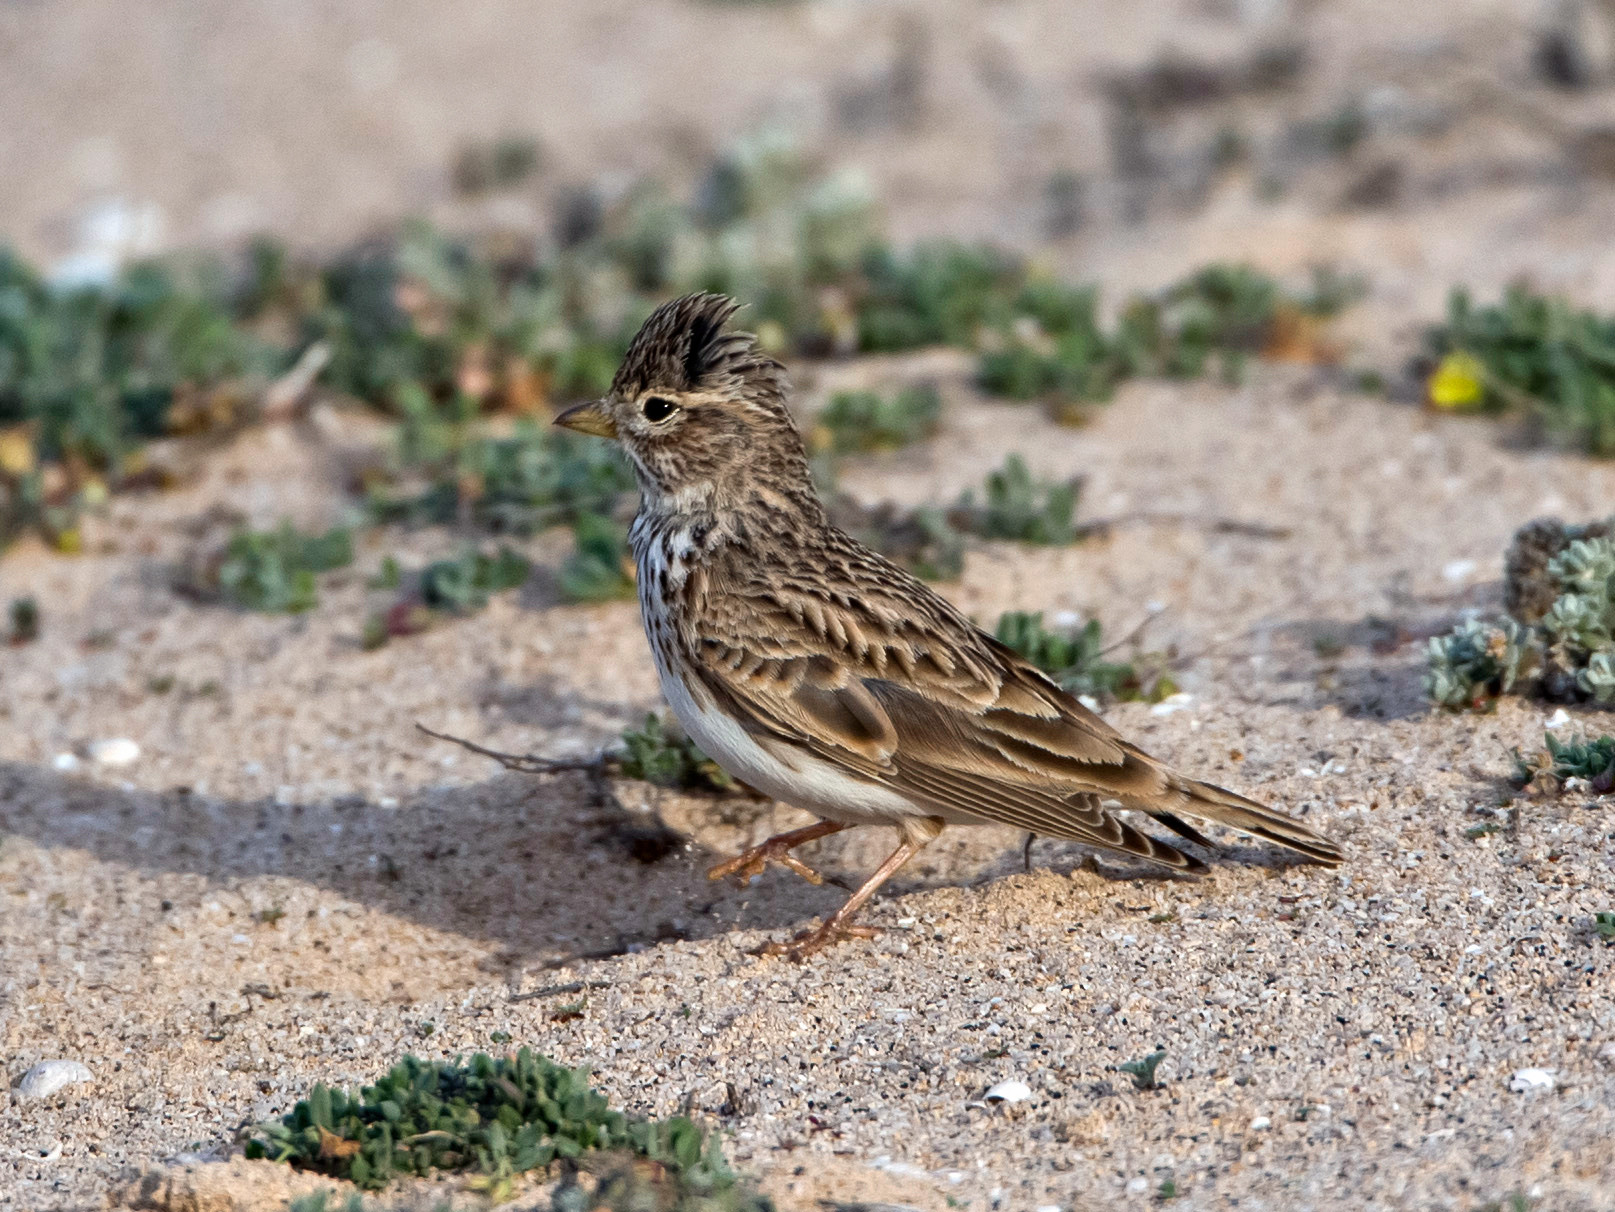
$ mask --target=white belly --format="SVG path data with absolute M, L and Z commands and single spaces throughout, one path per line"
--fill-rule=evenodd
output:
M 665 666 L 658 645 L 652 643 L 663 694 L 690 739 L 729 774 L 766 795 L 831 820 L 849 823 L 888 824 L 927 813 L 898 793 L 850 775 L 837 766 L 799 749 L 784 755 L 762 745 L 733 720 L 716 710 L 710 698 L 698 688 L 696 694 Z

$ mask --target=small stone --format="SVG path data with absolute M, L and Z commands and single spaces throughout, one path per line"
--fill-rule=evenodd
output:
M 1566 727 L 1571 723 L 1571 718 L 1563 707 L 1556 710 L 1546 721 L 1544 726 L 1547 730 L 1556 731 Z
M 1180 692 L 1168 696 L 1160 702 L 1151 707 L 1150 714 L 1156 716 L 1165 716 L 1186 709 L 1193 704 L 1193 696 L 1187 693 Z
M 1265 1116 L 1259 1116 L 1251 1121 L 1250 1128 L 1251 1131 L 1264 1131 L 1271 1127 L 1271 1121 L 1269 1117 Z
M 1029 1099 L 1032 1095 L 1032 1090 L 1024 1083 L 1015 1079 L 995 1084 L 986 1091 L 984 1098 L 988 1103 L 1017 1103 Z
M 111 738 L 90 743 L 88 753 L 91 760 L 98 764 L 106 766 L 124 766 L 134 763 L 140 756 L 140 746 L 130 738 Z
M 1477 562 L 1472 559 L 1460 559 L 1450 561 L 1443 566 L 1441 572 L 1444 579 L 1450 583 L 1459 583 L 1468 580 L 1477 568 Z
M 93 1082 L 93 1074 L 84 1064 L 75 1061 L 56 1059 L 39 1062 L 29 1069 L 18 1084 L 17 1090 L 22 1097 L 30 1099 L 41 1099 L 48 1098 L 71 1084 Z
M 1519 1093 L 1531 1093 L 1554 1090 L 1556 1084 L 1555 1071 L 1538 1068 L 1525 1068 L 1515 1072 L 1510 1080 L 1509 1087 L 1511 1091 Z
M 65 773 L 75 771 L 80 765 L 80 759 L 73 752 L 63 752 L 55 755 L 52 760 L 52 768 L 57 771 Z

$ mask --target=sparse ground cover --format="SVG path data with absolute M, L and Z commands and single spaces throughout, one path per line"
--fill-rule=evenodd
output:
M 1390 74 L 1399 60 L 1362 50 L 1364 19 L 1317 42 L 1106 64 L 1081 86 L 1101 93 L 1114 162 L 1102 173 L 1049 172 L 1039 235 L 982 246 L 988 222 L 916 223 L 915 192 L 883 193 L 769 133 L 689 157 L 687 181 L 548 194 L 520 240 L 498 222 L 409 227 L 358 246 L 351 227 L 320 251 L 168 259 L 85 291 L 55 292 L 15 258 L 0 281 L 0 684 L 0 1037 L 13 1081 L 38 1060 L 76 1059 L 92 1077 L 37 1101 L 15 1088 L 1 1130 L 0 1205 L 339 1209 L 398 1170 L 365 1208 L 421 1207 L 508 1194 L 558 1209 L 897 1206 L 1602 1208 L 1615 1162 L 1608 660 L 1612 476 L 1605 437 L 1608 297 L 1578 191 L 1599 178 L 1595 139 L 1499 142 L 1484 98 L 1457 115 L 1409 69 L 1398 93 L 1318 94 L 1338 38 Z M 836 517 L 904 562 L 1163 758 L 1291 809 L 1348 847 L 1340 873 L 1297 867 L 1231 838 L 1206 881 L 1166 880 L 1007 831 L 948 831 L 875 910 L 882 937 L 799 966 L 756 961 L 748 946 L 832 908 L 842 894 L 773 870 L 744 890 L 705 884 L 706 865 L 801 817 L 737 789 L 665 721 L 642 645 L 622 543 L 632 483 L 604 448 L 546 428 L 551 407 L 606 383 L 623 340 L 654 299 L 694 285 L 733 290 L 791 370 Z M 900 148 L 940 121 L 902 57 L 826 103 L 866 144 Z M 468 142 L 449 163 L 455 195 L 496 215 L 554 167 L 555 149 L 515 137 Z M 676 7 L 671 45 L 690 21 L 789 22 L 810 44 L 828 9 L 804 4 Z M 1536 63 L 1582 124 L 1605 88 L 1578 41 Z M 1050 84 L 1025 47 L 1019 86 L 994 55 L 972 51 L 998 91 L 977 109 L 992 123 Z M 835 882 L 866 872 L 888 839 L 854 830 L 804 856 Z M 1490 262 L 1480 252 L 1512 206 L 1559 217 Z M 987 196 L 932 147 L 905 187 L 948 162 L 947 197 Z M 690 1143 L 762 1185 L 717 1183 L 688 1156 Z M 414 727 L 523 755 L 509 769 Z M 240 1158 L 241 1130 L 284 1164 Z

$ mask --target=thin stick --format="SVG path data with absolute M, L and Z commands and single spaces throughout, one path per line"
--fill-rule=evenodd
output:
M 493 750 L 465 739 L 435 731 L 418 722 L 414 726 L 428 736 L 455 744 L 473 753 L 493 759 L 506 768 L 516 772 L 542 775 L 570 772 L 580 772 L 602 776 L 616 761 L 608 753 L 600 753 L 588 758 L 556 759 L 534 754 L 511 754 Z

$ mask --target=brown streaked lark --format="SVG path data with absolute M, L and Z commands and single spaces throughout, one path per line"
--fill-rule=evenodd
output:
M 1183 816 L 1205 819 L 1293 849 L 1321 864 L 1339 864 L 1341 849 L 1300 822 L 1241 795 L 1176 773 L 1123 739 L 1117 731 L 921 582 L 831 525 L 812 485 L 805 448 L 786 406 L 785 370 L 747 334 L 725 330 L 738 304 L 721 296 L 699 293 L 663 305 L 645 321 L 604 399 L 566 410 L 557 424 L 621 442 L 635 469 L 643 498 L 631 531 L 643 620 L 666 698 L 692 740 L 730 774 L 761 792 L 819 816 L 820 823 L 775 836 L 708 873 L 749 879 L 774 861 L 819 882 L 791 849 L 855 825 L 894 825 L 901 844 L 822 926 L 764 951 L 800 958 L 836 940 L 875 934 L 852 919 L 877 889 L 948 824 L 1002 824 L 1140 857 L 1173 871 L 1205 871 L 1204 863 L 1112 816 L 1107 804 L 1145 812 L 1194 844 L 1212 846 Z

